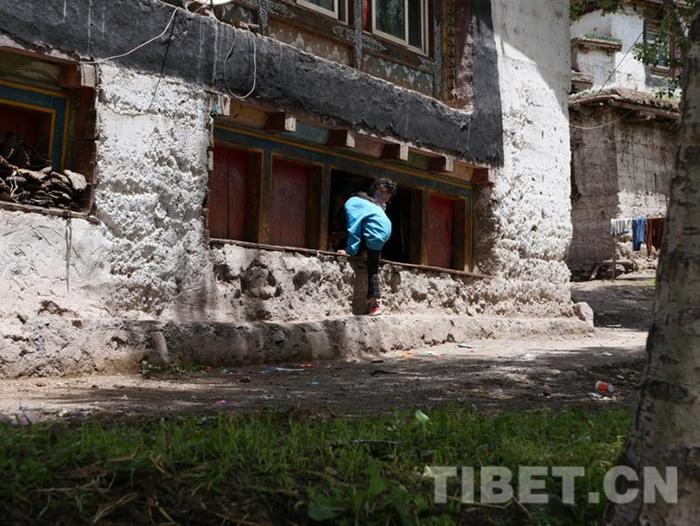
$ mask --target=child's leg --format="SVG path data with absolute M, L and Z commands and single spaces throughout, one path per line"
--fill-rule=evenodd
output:
M 367 266 L 368 286 L 367 299 L 379 301 L 381 295 L 379 273 L 379 264 L 381 251 L 378 251 L 367 249 Z

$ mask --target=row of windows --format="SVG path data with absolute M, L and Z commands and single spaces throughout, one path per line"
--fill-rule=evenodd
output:
M 334 251 L 345 247 L 344 202 L 355 192 L 368 190 L 372 178 L 336 169 L 324 169 L 324 165 L 302 162 L 273 154 L 269 168 L 264 166 L 262 152 L 240 149 L 227 144 L 217 143 L 214 152 L 214 169 L 211 176 L 207 203 L 209 232 L 212 239 L 245 241 L 281 246 Z M 401 185 L 397 194 L 386 209 L 394 227 L 392 236 L 384 248 L 383 257 L 391 261 L 418 264 L 464 271 L 470 268 L 470 205 L 465 198 L 443 195 L 423 189 Z
M 364 0 L 362 17 L 365 30 L 370 30 L 374 34 L 405 46 L 422 54 L 428 54 L 429 8 L 429 0 Z M 348 23 L 348 0 L 296 0 L 297 4 Z

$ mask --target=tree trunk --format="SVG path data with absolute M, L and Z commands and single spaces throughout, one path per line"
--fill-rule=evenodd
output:
M 643 467 L 654 466 L 665 478 L 666 466 L 678 466 L 678 502 L 674 504 L 658 499 L 655 504 L 643 503 L 643 490 L 630 504 L 611 504 L 607 511 L 608 524 L 617 525 L 643 524 L 660 525 L 688 525 L 700 523 L 700 10 L 697 11 L 690 33 L 690 47 L 685 67 L 681 127 L 676 172 L 671 184 L 670 202 L 657 279 L 654 319 L 647 343 L 648 363 L 638 405 L 626 447 L 620 463 L 634 468 L 643 484 Z

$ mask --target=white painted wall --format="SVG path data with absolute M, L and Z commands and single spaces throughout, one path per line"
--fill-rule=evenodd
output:
M 571 24 L 570 29 L 572 38 L 584 35 L 588 33 L 595 33 L 621 40 L 621 50 L 610 56 L 603 50 L 592 50 L 587 53 L 577 52 L 577 59 L 579 71 L 592 75 L 593 79 L 592 91 L 598 91 L 604 83 L 606 88 L 623 88 L 636 90 L 644 92 L 657 92 L 662 79 L 650 76 L 648 69 L 645 65 L 634 57 L 634 44 L 643 42 L 644 17 L 629 6 L 615 13 L 603 15 L 601 11 L 590 12 Z
M 486 231 L 478 231 L 477 257 L 483 271 L 498 276 L 491 286 L 489 295 L 504 311 L 515 310 L 530 314 L 561 313 L 569 308 L 569 274 L 565 259 L 571 236 L 570 203 L 570 164 L 568 102 L 570 82 L 569 23 L 569 2 L 558 0 L 495 0 L 492 5 L 498 55 L 504 131 L 504 166 L 496 172 L 496 183 L 490 191 L 482 192 L 479 205 L 481 225 Z
M 587 33 L 597 33 L 608 36 L 612 36 L 612 21 L 613 15 L 603 15 L 601 11 L 594 11 L 584 15 L 570 25 L 571 37 L 583 36 Z
M 648 89 L 647 82 L 646 68 L 644 64 L 634 58 L 634 48 L 625 56 L 626 52 L 632 48 L 638 42 L 642 42 L 644 23 L 643 17 L 628 7 L 612 16 L 611 27 L 611 35 L 622 41 L 622 49 L 615 56 L 614 64 L 618 66 L 615 74 L 610 83 L 611 87 L 620 87 L 644 91 Z

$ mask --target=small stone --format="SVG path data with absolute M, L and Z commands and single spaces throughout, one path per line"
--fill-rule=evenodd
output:
M 594 325 L 594 312 L 588 304 L 584 302 L 580 302 L 573 305 L 573 311 L 577 318 L 585 322 L 592 328 Z
M 239 380 L 240 383 L 249 383 L 251 382 L 251 378 L 247 376 L 243 376 L 245 377 L 241 377 Z

